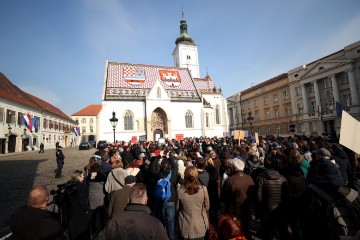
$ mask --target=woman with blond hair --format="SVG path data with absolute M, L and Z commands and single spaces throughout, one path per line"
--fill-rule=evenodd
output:
M 179 224 L 181 239 L 205 239 L 205 235 L 206 231 L 209 227 L 208 217 L 206 212 L 209 210 L 209 198 L 207 188 L 198 184 L 198 172 L 197 168 L 193 166 L 190 166 L 185 169 L 184 178 L 184 185 L 178 187 L 177 191 L 178 195 L 177 208 L 179 215 Z

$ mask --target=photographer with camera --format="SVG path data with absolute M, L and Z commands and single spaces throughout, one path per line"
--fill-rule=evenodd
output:
M 51 212 L 47 211 L 47 205 L 49 201 L 50 195 L 48 190 L 45 185 L 40 185 L 32 188 L 28 196 L 28 205 L 20 207 L 11 217 L 9 223 L 12 233 L 12 239 L 40 239 L 44 240 L 48 239 L 61 240 L 65 239 L 63 230 L 60 224 L 52 214 Z

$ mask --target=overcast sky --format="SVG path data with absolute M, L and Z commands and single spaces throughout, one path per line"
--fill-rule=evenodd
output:
M 208 72 L 217 86 L 222 88 L 224 96 L 228 97 L 238 92 L 302 65 L 306 64 L 342 49 L 347 45 L 360 40 L 360 0 L 227 0 L 223 1 L 215 0 L 74 0 L 0 0 L 0 72 L 4 73 L 15 85 L 63 110 L 66 114 L 70 115 L 91 104 L 100 104 L 104 80 L 104 71 L 106 60 L 120 62 L 169 66 L 173 66 L 172 53 L 175 47 L 175 41 L 180 32 L 181 8 L 183 4 L 189 32 L 198 47 L 201 78 Z

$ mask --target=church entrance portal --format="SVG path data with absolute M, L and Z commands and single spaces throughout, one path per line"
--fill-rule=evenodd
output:
M 167 135 L 167 116 L 164 110 L 160 108 L 156 108 L 153 112 L 152 114 L 151 121 L 151 131 L 153 134 L 153 138 L 155 141 L 159 139 L 157 138 L 163 138 L 166 133 Z

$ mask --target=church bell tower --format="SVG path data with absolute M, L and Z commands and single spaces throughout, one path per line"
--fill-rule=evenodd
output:
M 193 78 L 200 78 L 199 64 L 198 57 L 198 47 L 190 36 L 187 31 L 187 25 L 186 21 L 184 17 L 184 10 L 182 10 L 182 18 L 180 22 L 180 34 L 177 38 L 175 42 L 176 46 L 173 52 L 174 62 L 174 66 L 182 68 L 188 68 Z

